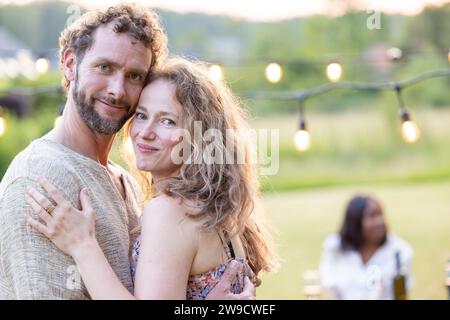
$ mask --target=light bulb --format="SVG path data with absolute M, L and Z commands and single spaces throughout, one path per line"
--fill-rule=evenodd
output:
M 6 131 L 6 122 L 3 117 L 0 116 L 0 136 L 3 136 Z
M 419 130 L 415 122 L 410 120 L 406 120 L 408 121 L 403 121 L 402 126 L 402 134 L 404 141 L 408 143 L 412 143 L 416 142 L 419 138 L 420 134 Z
M 209 73 L 212 79 L 218 81 L 223 79 L 223 71 L 221 66 L 217 65 L 214 64 L 209 67 Z
M 392 60 L 398 60 L 402 58 L 403 53 L 401 49 L 395 47 L 393 47 L 389 49 L 388 48 L 387 53 L 388 57 Z
M 337 82 L 342 76 L 343 70 L 341 65 L 337 63 L 330 63 L 327 67 L 326 72 L 328 79 L 332 82 Z
M 49 63 L 47 59 L 43 58 L 39 58 L 35 63 L 35 67 L 37 71 L 41 74 L 43 74 L 47 72 L 49 68 Z
M 277 63 L 271 63 L 266 67 L 265 71 L 265 75 L 267 80 L 272 83 L 276 83 L 280 81 L 282 76 L 282 70 L 281 66 Z
M 297 131 L 295 135 L 295 145 L 298 151 L 305 151 L 309 149 L 310 145 L 310 137 L 309 132 L 303 129 L 301 129 Z

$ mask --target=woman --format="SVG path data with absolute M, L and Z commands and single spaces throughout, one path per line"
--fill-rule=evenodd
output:
M 134 297 L 125 289 L 112 271 L 95 238 L 95 214 L 91 208 L 86 190 L 82 190 L 80 197 L 82 211 L 75 209 L 44 179 L 38 180 L 57 204 L 51 216 L 44 210 L 49 204 L 49 199 L 32 189 L 27 200 L 46 225 L 28 217 L 27 222 L 47 236 L 62 250 L 74 258 L 87 289 L 93 299 L 203 299 L 216 284 L 228 263 L 236 257 L 242 264 L 242 270 L 233 283 L 231 290 L 235 294 L 241 291 L 246 280 L 255 282 L 261 271 L 274 271 L 277 264 L 270 238 L 265 226 L 259 204 L 258 185 L 256 167 L 250 163 L 249 144 L 242 133 L 246 126 L 242 111 L 236 99 L 223 84 L 210 79 L 206 70 L 195 64 L 182 59 L 171 59 L 161 69 L 154 72 L 149 83 L 143 90 L 134 116 L 125 127 L 125 141 L 130 135 L 135 153 L 135 164 L 143 179 L 143 188 L 154 197 L 143 208 L 140 234 L 133 246 L 131 268 L 135 284 Z M 224 161 L 226 154 L 233 160 L 243 156 L 243 163 Z M 212 130 L 222 136 L 212 139 L 208 133 Z M 202 137 L 198 139 L 199 124 L 201 120 L 200 131 Z
M 347 207 L 344 220 L 338 235 L 329 235 L 324 242 L 324 246 L 320 269 L 322 284 L 329 296 L 336 299 L 393 299 L 393 291 L 392 282 L 397 273 L 396 253 L 399 253 L 401 271 L 407 278 L 407 287 L 411 287 L 411 273 L 412 248 L 403 240 L 392 234 L 388 234 L 380 203 L 373 197 L 366 195 L 358 195 L 351 199 Z

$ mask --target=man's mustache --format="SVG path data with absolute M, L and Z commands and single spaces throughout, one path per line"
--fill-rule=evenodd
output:
M 92 97 L 93 101 L 95 99 L 101 100 L 109 104 L 118 106 L 130 109 L 131 105 L 130 104 L 127 100 L 123 100 L 121 99 L 119 100 L 114 98 L 110 96 L 94 95 Z

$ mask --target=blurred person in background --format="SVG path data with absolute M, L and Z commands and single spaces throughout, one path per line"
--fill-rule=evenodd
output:
M 412 284 L 411 273 L 411 264 L 413 253 L 411 246 L 399 237 L 388 231 L 382 208 L 378 200 L 369 195 L 356 195 L 348 203 L 342 225 L 338 234 L 329 235 L 324 241 L 320 269 L 321 283 L 328 297 L 332 299 L 357 299 L 361 300 L 378 299 L 394 299 L 393 281 L 400 271 L 404 277 L 406 290 L 410 289 Z M 395 261 L 398 254 L 399 262 Z

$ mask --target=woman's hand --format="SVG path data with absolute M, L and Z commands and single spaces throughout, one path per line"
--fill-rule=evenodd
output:
M 82 254 L 84 250 L 96 242 L 95 235 L 95 212 L 92 207 L 85 188 L 80 191 L 80 198 L 82 209 L 78 210 L 71 205 L 52 184 L 42 177 L 38 177 L 37 181 L 47 192 L 57 205 L 55 206 L 42 194 L 35 189 L 30 187 L 27 191 L 26 202 L 30 204 L 36 214 L 43 220 L 44 224 L 27 215 L 26 220 L 32 227 L 46 236 L 61 250 L 67 254 L 75 258 L 78 254 Z

